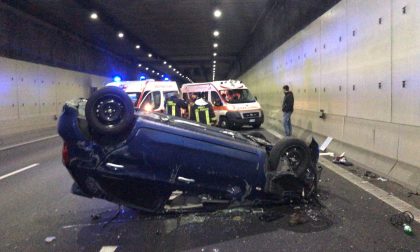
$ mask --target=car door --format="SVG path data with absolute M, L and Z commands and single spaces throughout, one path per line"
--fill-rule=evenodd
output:
M 161 106 L 161 99 L 162 101 L 161 92 L 159 91 L 153 91 L 151 92 L 150 92 L 145 96 L 141 102 L 140 107 L 140 111 L 159 111 L 159 110 Z

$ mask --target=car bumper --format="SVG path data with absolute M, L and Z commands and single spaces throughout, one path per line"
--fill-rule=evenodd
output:
M 230 125 L 239 127 L 245 125 L 250 125 L 252 126 L 257 125 L 261 125 L 264 121 L 264 114 L 261 110 L 261 116 L 257 117 L 244 118 L 239 112 L 227 112 L 226 115 L 227 121 Z

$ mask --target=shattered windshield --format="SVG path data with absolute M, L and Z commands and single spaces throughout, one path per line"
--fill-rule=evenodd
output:
M 225 100 L 226 102 L 234 104 L 235 103 L 248 103 L 257 101 L 255 99 L 255 98 L 248 89 L 230 89 L 228 90 L 221 90 L 220 92 L 222 96 Z

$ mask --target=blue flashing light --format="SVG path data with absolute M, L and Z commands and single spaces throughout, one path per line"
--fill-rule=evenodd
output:
M 164 78 L 165 81 L 169 81 L 169 78 L 167 77 Z
M 140 80 L 145 80 L 147 78 L 143 75 L 141 75 L 140 78 Z
M 122 80 L 120 76 L 116 75 L 118 76 L 114 76 L 113 78 L 114 82 L 121 82 L 121 80 Z

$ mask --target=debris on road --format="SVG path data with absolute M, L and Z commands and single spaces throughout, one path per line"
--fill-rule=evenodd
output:
M 55 236 L 48 236 L 50 237 L 46 237 L 45 241 L 46 243 L 50 243 L 54 241 L 56 238 Z
M 379 177 L 375 174 L 369 171 L 366 171 L 364 175 L 364 177 L 366 177 L 370 179 L 375 179 Z
M 278 211 L 272 211 L 268 213 L 266 213 L 264 214 L 259 217 L 260 220 L 266 222 L 271 222 L 278 219 L 282 218 L 285 215 Z
M 323 156 L 327 156 L 334 157 L 334 153 L 332 152 L 328 152 L 324 153 L 321 153 L 318 155 Z
M 403 227 L 403 230 L 405 234 L 409 235 L 413 235 L 413 231 L 410 225 L 413 221 L 414 219 L 414 215 L 409 211 L 403 211 L 405 212 L 398 213 L 391 216 L 390 219 L 391 224 L 395 226 L 396 227 Z
M 380 177 L 378 177 L 377 180 L 380 181 L 384 182 L 389 181 L 387 179 Z
M 409 192 L 407 196 L 407 197 L 411 197 L 413 195 L 419 196 L 420 194 L 418 192 L 414 193 L 413 192 Z
M 98 220 L 102 217 L 101 216 L 100 214 L 92 214 L 91 216 L 91 220 L 94 221 Z
M 344 152 L 339 156 L 335 157 L 332 162 L 338 164 L 340 164 L 346 166 L 352 166 L 353 164 L 351 162 L 347 161 L 346 157 L 345 156 L 345 152 Z
M 307 220 L 302 212 L 296 212 L 292 214 L 291 214 L 288 222 L 290 226 L 293 226 L 303 224 L 307 222 Z

